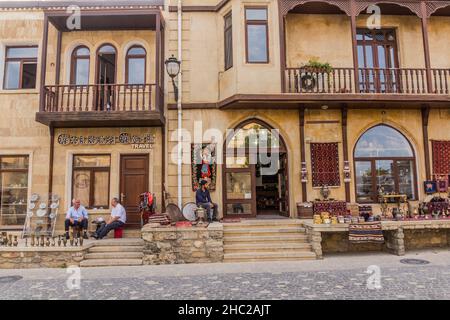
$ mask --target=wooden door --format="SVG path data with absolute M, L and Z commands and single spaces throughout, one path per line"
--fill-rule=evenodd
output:
M 126 228 L 141 228 L 141 217 L 139 209 L 139 195 L 144 192 L 149 191 L 148 184 L 148 177 L 149 159 L 148 155 L 122 155 L 120 159 L 120 199 L 123 206 L 125 207 L 127 215 L 127 219 Z
M 280 167 L 278 173 L 278 184 L 280 204 L 279 209 L 281 215 L 289 217 L 289 191 L 288 168 L 287 153 L 280 153 Z

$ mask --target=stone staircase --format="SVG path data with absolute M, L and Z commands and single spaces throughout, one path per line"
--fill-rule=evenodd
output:
M 81 267 L 113 266 L 129 266 L 142 265 L 144 241 L 139 238 L 123 238 L 121 239 L 105 239 L 94 242 L 93 246 L 88 249 L 88 253 L 85 255 L 84 260 L 79 263 Z
M 239 262 L 262 261 L 309 260 L 317 258 L 308 241 L 306 233 L 300 221 L 292 219 L 265 219 L 263 220 L 244 220 L 239 223 L 224 223 L 224 262 Z

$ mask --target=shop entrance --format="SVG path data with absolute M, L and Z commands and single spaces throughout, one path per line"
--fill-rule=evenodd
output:
M 139 195 L 144 192 L 148 191 L 149 167 L 149 159 L 148 155 L 121 155 L 120 160 L 120 199 L 123 206 L 126 208 L 127 218 L 126 228 L 137 229 L 141 227 L 141 216 L 139 208 Z
M 276 215 L 289 216 L 288 172 L 287 151 L 284 143 L 278 132 L 260 120 L 251 120 L 241 124 L 226 139 L 224 151 L 224 166 L 223 175 L 224 187 L 223 191 L 224 217 L 245 217 L 250 218 L 265 215 Z

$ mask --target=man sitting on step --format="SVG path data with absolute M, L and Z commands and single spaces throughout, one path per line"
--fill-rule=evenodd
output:
M 69 208 L 68 213 L 67 211 L 65 222 L 65 226 L 66 238 L 68 239 L 70 238 L 69 231 L 69 227 L 78 228 L 77 233 L 77 237 L 80 237 L 80 229 L 84 230 L 83 237 L 84 239 L 88 239 L 86 231 L 88 226 L 88 213 L 84 206 L 81 205 L 81 201 L 78 199 L 73 199 L 72 202 L 73 206 Z
M 108 219 L 106 224 L 97 230 L 92 236 L 96 239 L 102 239 L 112 230 L 120 228 L 123 228 L 126 222 L 126 213 L 125 209 L 119 202 L 118 198 L 113 198 L 111 201 L 112 208 L 111 215 Z

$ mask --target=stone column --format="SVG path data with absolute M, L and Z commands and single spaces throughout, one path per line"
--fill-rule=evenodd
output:
M 317 259 L 323 259 L 322 247 L 321 243 L 322 241 L 321 232 L 319 231 L 315 231 L 313 227 L 306 226 L 306 232 L 308 239 L 308 240 L 312 247 L 313 252 L 316 254 Z
M 389 235 L 388 239 L 386 240 L 387 244 L 387 248 L 395 254 L 399 256 L 401 256 L 405 255 L 404 234 L 403 229 L 404 228 L 400 227 L 397 229 L 393 230 L 388 233 Z

